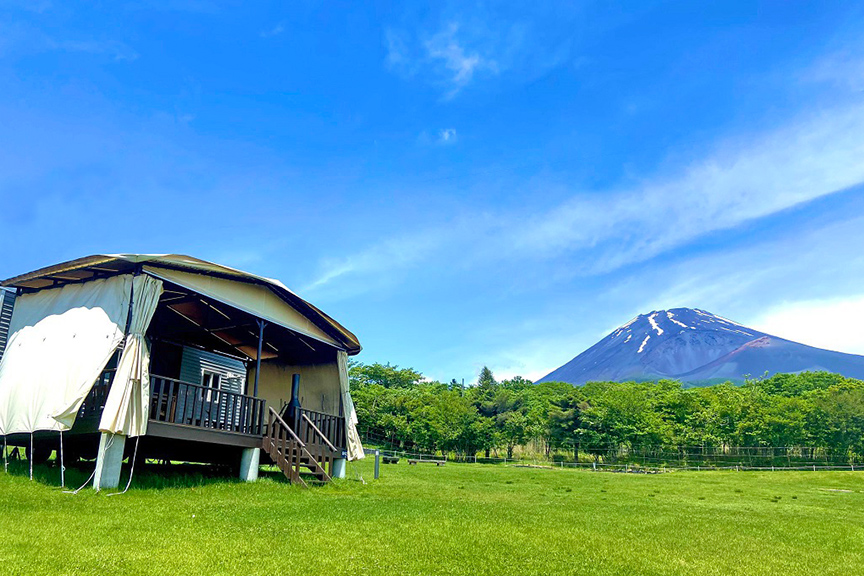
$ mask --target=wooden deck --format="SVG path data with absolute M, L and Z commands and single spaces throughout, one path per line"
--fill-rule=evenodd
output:
M 151 387 L 150 423 L 176 424 L 193 428 L 261 437 L 264 433 L 263 423 L 265 406 L 265 400 L 238 393 L 208 388 L 201 385 L 184 382 L 160 376 L 151 376 Z
M 229 462 L 239 458 L 239 451 L 248 448 L 262 448 L 262 463 L 269 461 L 277 465 L 291 482 L 306 485 L 307 481 L 328 482 L 333 474 L 334 460 L 345 457 L 346 437 L 344 417 L 301 408 L 284 407 L 280 415 L 260 398 L 154 375 L 151 379 L 150 414 L 147 434 L 143 438 L 142 448 L 157 458 L 212 462 Z M 97 444 L 98 425 L 113 378 L 113 369 L 102 374 L 83 403 L 71 435 L 79 437 L 79 443 L 89 437 Z M 91 450 L 81 446 L 80 453 L 95 451 L 95 443 Z

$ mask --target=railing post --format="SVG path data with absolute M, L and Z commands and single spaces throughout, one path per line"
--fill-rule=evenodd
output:
M 268 429 L 267 434 L 268 438 L 272 441 L 273 435 L 273 414 L 271 411 L 268 416 Z
M 174 380 L 169 380 L 169 388 L 166 405 L 166 415 L 165 422 L 173 422 L 174 418 L 174 412 L 175 408 L 174 401 L 174 390 L 175 384 Z

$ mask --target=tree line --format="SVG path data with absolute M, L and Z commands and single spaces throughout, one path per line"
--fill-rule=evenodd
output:
M 427 380 L 416 370 L 385 364 L 352 362 L 348 373 L 362 431 L 367 437 L 404 450 L 444 454 L 458 458 L 531 455 L 573 460 L 583 459 L 606 460 L 637 453 L 724 454 L 734 448 L 771 449 L 771 455 L 789 457 L 791 448 L 799 458 L 819 457 L 836 462 L 860 461 L 864 454 L 864 385 L 862 381 L 827 372 L 784 374 L 748 380 L 744 385 L 725 384 L 685 389 L 679 381 L 639 382 L 592 382 L 580 387 L 558 382 L 535 384 L 520 377 L 498 381 L 485 366 L 474 384 L 468 386 Z

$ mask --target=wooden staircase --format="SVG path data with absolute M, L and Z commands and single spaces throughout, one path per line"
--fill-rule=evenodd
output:
M 325 483 L 330 481 L 333 470 L 333 462 L 338 452 L 326 437 L 304 413 L 300 424 L 307 439 L 305 443 L 274 409 L 270 406 L 267 432 L 262 439 L 262 448 L 286 476 L 289 481 L 307 487 L 307 482 Z

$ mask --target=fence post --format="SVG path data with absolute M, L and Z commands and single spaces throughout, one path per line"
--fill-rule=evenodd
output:
M 379 479 L 380 473 L 380 450 L 376 448 L 375 452 L 374 473 L 374 479 Z

